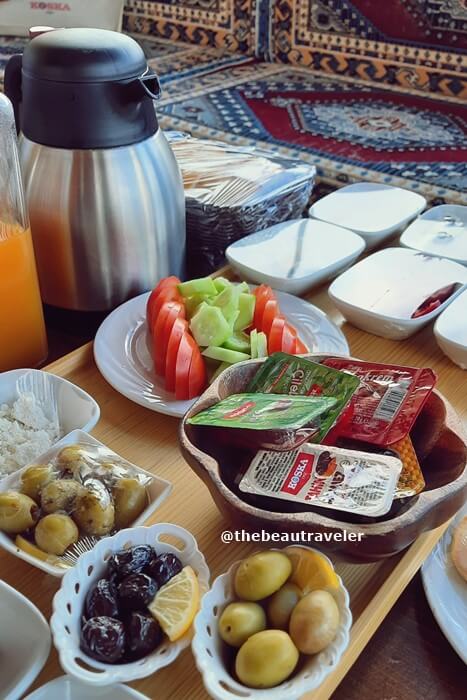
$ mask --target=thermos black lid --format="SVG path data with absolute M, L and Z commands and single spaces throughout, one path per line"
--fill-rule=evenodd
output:
M 30 42 L 25 48 L 23 58 L 23 72 L 34 78 L 51 81 L 73 83 L 108 82 L 141 76 L 147 69 L 146 57 L 140 46 L 128 36 L 107 30 L 81 28 L 83 29 L 59 29 L 42 34 Z
M 71 149 L 99 149 L 129 145 L 140 142 L 156 133 L 158 126 L 153 100 L 159 95 L 159 83 L 156 75 L 148 67 L 144 53 L 138 43 L 130 37 L 116 32 L 85 28 L 54 30 L 36 37 L 26 46 L 23 56 L 13 56 L 7 65 L 5 76 L 5 91 L 15 105 L 15 113 L 19 121 L 18 125 L 29 140 L 51 147 Z

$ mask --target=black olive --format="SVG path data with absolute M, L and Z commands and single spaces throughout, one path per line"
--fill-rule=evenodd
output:
M 85 615 L 87 619 L 100 616 L 113 617 L 118 617 L 119 612 L 118 609 L 116 590 L 115 585 L 110 581 L 106 579 L 100 579 L 92 589 L 88 593 L 86 598 Z
M 90 619 L 84 623 L 81 632 L 81 648 L 86 654 L 99 661 L 111 664 L 116 663 L 124 654 L 126 642 L 126 637 L 124 625 L 120 620 L 105 616 L 98 616 Z
M 146 656 L 156 649 L 162 640 L 163 634 L 158 622 L 148 614 L 140 612 L 133 612 L 127 621 L 126 629 L 127 649 L 127 653 L 130 659 L 136 660 Z
M 182 570 L 183 566 L 179 558 L 172 553 L 164 553 L 151 560 L 145 570 L 157 583 L 159 588 L 161 587 Z
M 119 604 L 122 610 L 126 612 L 141 610 L 145 610 L 154 597 L 158 589 L 156 582 L 146 574 L 136 573 L 127 577 L 119 584 L 118 589 Z
M 154 549 L 148 545 L 139 545 L 115 553 L 110 558 L 108 564 L 109 577 L 114 580 L 121 581 L 131 574 L 141 572 L 147 565 L 154 556 Z

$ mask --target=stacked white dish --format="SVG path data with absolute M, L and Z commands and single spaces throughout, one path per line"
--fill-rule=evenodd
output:
M 426 200 L 422 195 L 400 188 L 376 183 L 362 182 L 343 187 L 317 201 L 309 210 L 309 216 L 350 230 L 358 234 L 365 240 L 368 249 L 375 247 L 401 230 L 426 207 Z
M 51 636 L 48 624 L 42 614 L 27 598 L 4 582 L 0 580 L 0 658 L 1 696 L 2 700 L 18 700 L 33 682 L 43 667 L 49 655 L 51 644 Z
M 329 289 L 329 295 L 346 319 L 354 325 L 373 334 L 396 340 L 407 338 L 435 319 L 467 287 L 467 268 L 449 260 L 422 254 L 416 251 L 402 248 L 389 248 L 375 253 L 364 259 L 345 272 L 333 282 Z M 436 308 L 429 312 L 414 318 L 413 315 L 429 297 L 450 285 L 454 285 L 454 292 Z
M 69 676 L 63 676 L 53 680 L 26 697 L 24 700 L 134 700 L 148 700 L 147 696 L 143 695 L 127 686 L 121 684 L 109 686 L 108 688 L 94 688 L 88 684 L 84 684 Z
M 275 289 L 298 295 L 330 279 L 350 265 L 356 260 L 365 248 L 365 242 L 360 236 L 339 226 L 312 219 L 296 219 L 277 224 L 239 240 L 227 248 L 226 255 L 229 262 L 241 275 L 254 282 L 267 284 Z
M 435 336 L 438 344 L 444 353 L 455 363 L 463 369 L 467 369 L 467 291 L 465 291 L 457 297 L 438 318 L 435 324 L 434 329 Z
M 467 265 L 467 206 L 446 204 L 431 208 L 419 216 L 404 232 L 400 240 L 401 245 L 418 250 L 425 253 L 450 259 L 463 265 Z

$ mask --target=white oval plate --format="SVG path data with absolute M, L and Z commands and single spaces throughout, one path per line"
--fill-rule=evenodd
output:
M 121 394 L 138 404 L 155 411 L 168 415 L 181 418 L 192 405 L 196 399 L 185 401 L 175 400 L 174 395 L 164 389 L 161 379 L 155 375 L 148 341 L 146 325 L 146 305 L 150 293 L 145 293 L 123 304 L 116 309 L 104 320 L 97 333 L 94 344 L 94 357 L 100 371 L 109 384 Z M 310 352 L 349 355 L 349 347 L 342 331 L 329 320 L 324 312 L 304 300 L 282 292 L 276 292 L 282 313 L 294 325 L 303 341 L 309 347 Z
M 434 616 L 447 639 L 460 657 L 467 665 L 467 583 L 460 576 L 455 568 L 450 555 L 450 550 L 453 532 L 456 525 L 467 513 L 467 504 L 454 518 L 451 524 L 423 564 L 421 573 L 426 596 Z
M 149 700 L 147 696 L 143 695 L 127 686 L 122 684 L 109 686 L 108 688 L 94 688 L 88 684 L 84 684 L 69 676 L 63 676 L 53 680 L 26 697 L 24 700 L 130 700 Z

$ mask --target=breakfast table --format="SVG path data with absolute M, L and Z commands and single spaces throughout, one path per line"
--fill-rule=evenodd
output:
M 405 552 L 373 564 L 351 564 L 336 562 L 336 567 L 349 591 L 354 622 L 349 646 L 338 667 L 317 690 L 305 697 L 309 700 L 418 700 L 452 700 L 462 697 L 465 690 L 465 665 L 449 645 L 436 623 L 424 595 L 419 570 L 424 560 L 447 527 L 448 523 L 423 534 Z M 92 433 L 95 437 L 132 462 L 173 482 L 173 493 L 156 512 L 151 521 L 178 523 L 192 532 L 207 560 L 213 578 L 227 569 L 233 562 L 254 551 L 256 545 L 245 543 L 221 544 L 221 532 L 229 526 L 219 513 L 207 489 L 183 460 L 178 447 L 178 420 L 143 408 L 131 402 L 112 389 L 99 373 L 93 359 L 92 343 L 80 344 L 93 334 L 97 319 L 78 327 L 73 320 L 66 331 L 65 316 L 48 313 L 48 325 L 51 362 L 44 368 L 72 381 L 90 393 L 101 406 L 101 419 Z M 465 373 L 445 357 L 436 344 L 431 326 L 406 341 L 390 341 L 361 331 L 345 322 L 328 297 L 324 285 L 305 297 L 324 311 L 345 332 L 352 355 L 366 360 L 432 368 L 439 376 L 438 388 L 452 404 L 463 422 L 467 419 L 467 405 L 465 401 Z M 163 700 L 204 700 L 208 697 L 190 651 L 186 649 L 174 664 L 150 677 L 130 684 L 151 698 Z M 1 550 L 0 555 L 1 577 L 30 599 L 49 619 L 54 595 L 61 582 Z M 34 684 L 35 689 L 61 674 L 57 654 L 53 649 L 47 663 Z M 59 356 L 73 348 L 71 353 Z

